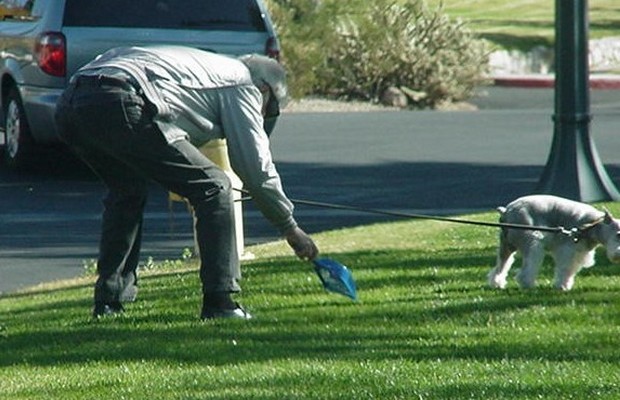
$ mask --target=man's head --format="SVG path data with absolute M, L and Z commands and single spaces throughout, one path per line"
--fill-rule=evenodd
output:
M 254 85 L 260 88 L 266 84 L 270 89 L 272 94 L 278 102 L 280 108 L 284 108 L 288 101 L 288 91 L 286 81 L 286 74 L 285 70 L 279 62 L 271 58 L 257 54 L 249 54 L 238 57 L 249 69 Z

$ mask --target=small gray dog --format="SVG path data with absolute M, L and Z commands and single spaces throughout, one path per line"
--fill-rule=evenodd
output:
M 614 219 L 608 210 L 600 211 L 590 205 L 550 195 L 532 195 L 516 199 L 505 207 L 498 207 L 501 223 L 552 227 L 562 227 L 568 230 L 577 228 L 576 237 L 559 232 L 503 228 L 501 230 L 496 266 L 488 273 L 488 282 L 491 287 L 505 289 L 507 275 L 514 261 L 515 252 L 519 251 L 522 257 L 522 268 L 515 277 L 522 288 L 534 288 L 539 269 L 546 253 L 551 253 L 555 263 L 554 286 L 559 289 L 567 291 L 573 287 L 575 275 L 582 269 L 595 265 L 594 250 L 599 244 L 605 247 L 607 256 L 610 261 L 616 263 L 620 262 L 620 220 Z

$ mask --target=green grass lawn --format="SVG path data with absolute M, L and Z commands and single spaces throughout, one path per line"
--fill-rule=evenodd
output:
M 315 236 L 324 254 L 349 266 L 358 283 L 359 302 L 323 291 L 310 265 L 296 260 L 282 241 L 249 248 L 258 257 L 244 264 L 244 291 L 240 300 L 256 317 L 249 321 L 199 321 L 200 289 L 195 262 L 169 262 L 143 272 L 138 302 L 128 304 L 126 314 L 93 322 L 90 315 L 93 276 L 0 297 L 0 399 L 471 399 L 620 399 L 620 266 L 611 265 L 600 251 L 597 255 L 598 265 L 579 274 L 574 290 L 565 294 L 550 288 L 551 266 L 546 264 L 536 290 L 519 290 L 513 280 L 505 292 L 486 288 L 485 275 L 494 263 L 498 229 L 441 222 L 407 220 L 323 233 Z M 478 220 L 495 221 L 495 212 L 469 216 Z M 619 215 L 620 205 L 605 204 Z
M 507 48 L 523 48 L 528 49 L 536 45 L 542 45 L 551 46 L 554 40 L 555 18 L 555 1 L 550 0 L 426 0 L 430 5 L 435 6 L 443 2 L 444 9 L 450 16 L 462 18 L 475 31 L 482 37 Z M 616 0 L 588 0 L 588 14 L 590 30 L 589 35 L 591 39 L 614 36 L 620 36 L 620 2 Z

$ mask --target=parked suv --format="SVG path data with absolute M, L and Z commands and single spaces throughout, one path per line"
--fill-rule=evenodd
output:
M 73 73 L 80 67 L 107 49 L 119 46 L 159 44 L 179 44 L 232 55 L 259 53 L 278 58 L 279 44 L 270 18 L 262 0 L 6 0 L 0 0 L 0 101 L 4 134 L 0 136 L 0 145 L 4 145 L 4 162 L 11 167 L 19 167 L 28 164 L 36 144 L 47 144 L 59 141 L 53 118 L 56 101 Z

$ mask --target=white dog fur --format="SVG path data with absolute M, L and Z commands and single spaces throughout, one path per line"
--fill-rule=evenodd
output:
M 620 220 L 614 219 L 608 211 L 600 211 L 590 205 L 550 195 L 532 195 L 519 198 L 504 207 L 499 207 L 500 222 L 535 226 L 562 227 L 568 230 L 575 228 L 580 229 L 580 234 L 574 238 L 562 233 L 520 229 L 502 228 L 499 237 L 499 245 L 496 266 L 488 273 L 488 284 L 494 288 L 506 288 L 507 277 L 517 252 L 522 255 L 522 268 L 515 277 L 522 288 L 530 288 L 535 286 L 539 270 L 546 253 L 550 253 L 555 263 L 554 278 L 554 286 L 561 290 L 568 291 L 573 287 L 575 276 L 582 269 L 595 265 L 594 251 L 597 246 L 601 245 L 605 247 L 608 259 L 615 263 L 620 262 Z

